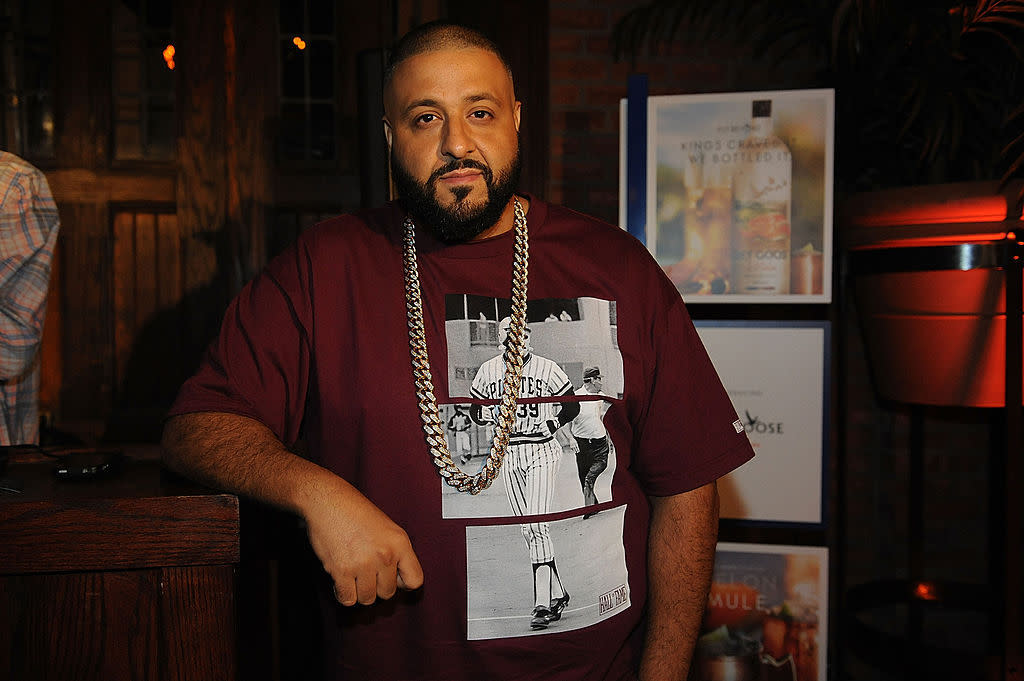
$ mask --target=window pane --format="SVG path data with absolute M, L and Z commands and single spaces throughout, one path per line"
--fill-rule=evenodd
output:
M 163 50 L 173 42 L 173 0 L 119 0 L 113 6 L 113 86 L 115 125 L 113 145 L 115 159 L 130 159 L 171 160 L 174 155 L 176 139 L 174 104 L 175 86 L 174 73 L 164 59 Z
M 173 15 L 173 3 L 168 0 L 146 0 L 146 16 L 148 25 L 153 28 L 160 29 L 169 29 L 172 27 Z
M 138 94 L 142 80 L 142 74 L 141 65 L 137 59 L 131 58 L 120 58 L 115 60 L 114 67 L 114 85 L 115 91 L 125 94 Z
M 333 97 L 334 89 L 334 49 L 332 43 L 325 41 L 317 41 L 310 44 L 310 88 L 312 97 L 327 99 Z
M 281 119 L 280 138 L 277 143 L 281 160 L 324 161 L 334 160 L 338 153 L 336 95 L 338 74 L 335 42 L 336 0 L 281 0 L 279 4 L 280 114 Z
M 289 41 L 282 41 L 281 48 L 281 91 L 283 96 L 289 98 L 301 98 L 306 95 L 305 82 L 305 51 L 301 51 Z
M 139 0 L 121 0 L 114 8 L 113 14 L 115 31 L 137 31 L 141 29 L 142 23 L 142 18 L 141 14 L 142 8 Z
M 146 65 L 147 76 L 146 85 L 147 89 L 164 93 L 173 92 L 174 88 L 173 72 L 164 58 L 163 53 L 170 41 L 160 36 L 155 36 L 146 40 L 146 49 L 143 57 Z
M 0 44 L 0 108 L 0 148 L 26 157 L 30 160 L 53 157 L 53 104 L 52 96 L 54 71 L 52 38 L 51 3 L 28 0 L 11 0 L 0 4 Z M 4 57 L 10 58 L 11 64 L 4 63 Z
M 334 106 L 330 104 L 312 104 L 311 109 L 311 158 L 315 160 L 329 160 L 334 158 L 335 132 L 335 123 Z
M 115 99 L 115 117 L 118 122 L 129 122 L 138 123 L 142 118 L 140 98 L 135 96 L 120 96 Z
M 140 126 L 136 123 L 118 123 L 115 127 L 115 142 L 118 158 L 125 159 L 143 159 L 141 141 L 141 131 Z
M 334 4 L 333 0 L 309 0 L 309 31 L 315 34 L 330 35 L 334 35 Z
M 307 127 L 305 108 L 303 104 L 283 104 L 281 108 L 281 119 L 279 143 L 279 151 L 282 158 L 289 160 L 304 160 L 306 156 L 306 138 L 305 134 Z
M 304 32 L 304 3 L 296 0 L 281 0 L 279 7 L 280 27 L 281 33 L 286 33 L 299 34 Z
M 54 122 L 52 102 L 47 91 L 27 98 L 28 111 L 27 150 L 29 157 L 40 158 L 48 158 L 54 155 Z
M 151 158 L 169 158 L 173 156 L 175 141 L 175 119 L 173 102 L 168 99 L 156 97 L 150 99 L 147 114 L 147 156 Z

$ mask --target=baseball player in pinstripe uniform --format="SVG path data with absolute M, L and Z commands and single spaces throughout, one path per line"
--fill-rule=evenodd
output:
M 527 516 L 548 513 L 550 508 L 563 445 L 573 439 L 559 430 L 579 413 L 579 405 L 576 401 L 558 402 L 550 399 L 573 394 L 573 386 L 563 370 L 552 360 L 534 354 L 529 342 L 530 330 L 528 326 L 525 330 L 524 360 L 517 416 L 502 469 L 507 494 L 512 510 L 516 515 Z M 522 523 L 522 532 L 529 548 L 534 578 L 534 605 L 531 629 L 543 629 L 559 618 L 570 598 L 558 575 L 548 522 Z M 481 364 L 472 384 L 471 395 L 477 399 L 496 400 L 501 396 L 504 374 L 504 357 L 500 354 Z M 510 319 L 506 317 L 499 324 L 498 345 L 502 352 L 507 344 Z M 479 422 L 496 419 L 496 406 L 486 416 L 481 405 L 473 405 L 472 416 Z M 533 397 L 547 400 L 525 402 Z

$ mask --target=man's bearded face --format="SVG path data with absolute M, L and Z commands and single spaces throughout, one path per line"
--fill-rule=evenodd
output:
M 521 170 L 521 158 L 517 143 L 516 153 L 507 165 L 495 173 L 489 166 L 473 159 L 453 159 L 448 163 L 432 172 L 425 182 L 418 181 L 409 170 L 404 167 L 395 155 L 392 160 L 393 180 L 400 196 L 405 202 L 408 209 L 420 223 L 431 230 L 438 238 L 447 243 L 456 243 L 469 241 L 498 221 L 513 195 L 518 184 Z M 484 200 L 474 201 L 470 198 L 471 186 L 462 185 L 449 188 L 441 185 L 441 176 L 466 168 L 472 168 L 480 171 L 486 184 L 487 195 Z M 442 193 L 450 193 L 450 200 L 447 207 L 443 201 Z
M 510 227 L 501 221 L 509 218 L 509 205 L 517 185 L 520 171 L 519 125 L 521 104 L 516 100 L 511 75 L 498 55 L 476 47 L 442 47 L 409 57 L 397 66 L 385 91 L 385 130 L 390 144 L 393 179 L 399 194 L 416 220 L 446 242 L 462 242 L 490 233 L 492 226 Z

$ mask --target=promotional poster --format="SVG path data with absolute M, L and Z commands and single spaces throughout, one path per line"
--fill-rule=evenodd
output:
M 695 651 L 693 670 L 690 677 L 693 681 L 817 681 L 827 678 L 827 594 L 828 557 L 826 548 L 777 545 L 722 543 L 718 547 L 708 605 Z
M 830 302 L 831 296 L 832 216 L 834 121 L 834 90 L 824 89 L 711 94 L 655 96 L 647 98 L 646 244 L 688 303 L 722 302 Z M 623 198 L 631 178 L 624 178 Z

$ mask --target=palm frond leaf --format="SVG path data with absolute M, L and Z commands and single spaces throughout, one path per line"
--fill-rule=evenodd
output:
M 1018 61 L 1024 61 L 1024 53 L 1018 41 L 1014 40 L 1012 36 L 1008 36 L 1004 31 L 985 25 L 979 25 L 972 28 L 970 32 L 974 34 L 982 33 L 996 36 L 1011 49 Z

